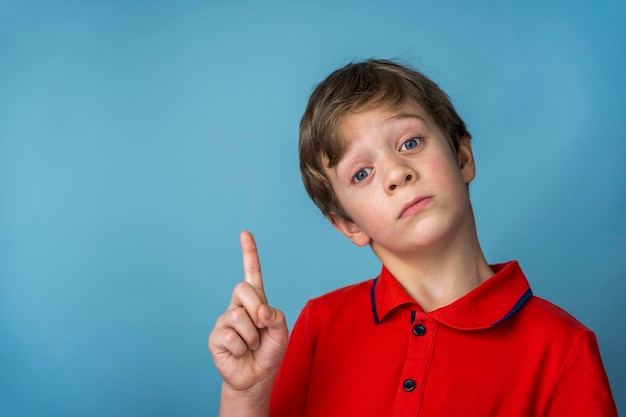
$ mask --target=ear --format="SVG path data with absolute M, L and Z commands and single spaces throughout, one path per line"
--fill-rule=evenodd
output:
M 350 240 L 351 242 L 360 247 L 362 247 L 370 243 L 371 239 L 358 225 L 353 222 L 346 219 L 332 212 L 327 218 L 335 228 Z
M 475 162 L 471 145 L 471 141 L 470 137 L 466 135 L 461 139 L 459 143 L 458 158 L 459 167 L 461 171 L 462 176 L 466 184 L 468 184 L 475 178 L 476 172 Z

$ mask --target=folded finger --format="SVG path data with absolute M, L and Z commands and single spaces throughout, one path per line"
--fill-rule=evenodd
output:
M 261 328 L 265 327 L 259 319 L 258 314 L 260 306 L 265 304 L 265 300 L 261 299 L 257 291 L 249 283 L 244 281 L 237 284 L 233 292 L 230 305 L 229 310 L 240 308 L 244 309 L 252 321 L 257 327 Z

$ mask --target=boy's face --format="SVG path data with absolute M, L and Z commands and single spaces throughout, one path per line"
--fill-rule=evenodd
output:
M 337 166 L 325 169 L 339 202 L 352 219 L 352 223 L 331 213 L 330 219 L 335 227 L 360 247 L 369 243 L 376 254 L 381 258 L 387 253 L 397 256 L 431 248 L 450 242 L 467 223 L 472 214 L 466 185 L 475 177 L 475 167 L 469 138 L 462 139 L 456 156 L 440 129 L 422 107 L 412 102 L 396 109 L 386 108 L 375 108 L 347 114 L 340 125 L 339 131 L 347 150 Z

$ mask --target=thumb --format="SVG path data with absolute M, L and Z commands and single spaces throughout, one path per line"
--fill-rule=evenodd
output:
M 259 319 L 262 323 L 262 324 L 266 325 L 272 322 L 275 318 L 276 314 L 273 308 L 266 304 L 260 306 L 259 311 Z
M 288 339 L 288 329 L 286 323 L 284 314 L 280 310 L 272 308 L 265 304 L 260 307 L 258 311 L 259 322 L 262 322 L 264 329 L 261 333 L 261 345 L 254 355 L 264 369 L 271 370 L 277 370 L 281 362 L 286 350 Z
M 285 344 L 288 337 L 288 331 L 284 314 L 279 310 L 273 308 L 266 304 L 259 306 L 258 314 L 259 328 L 266 328 L 268 332 L 268 336 L 276 342 L 280 344 Z

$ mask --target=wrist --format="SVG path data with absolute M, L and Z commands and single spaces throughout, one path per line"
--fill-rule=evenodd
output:
M 224 381 L 222 385 L 219 417 L 265 417 L 269 416 L 269 408 L 272 386 L 272 384 L 264 383 L 259 383 L 249 389 L 243 390 L 237 390 Z

